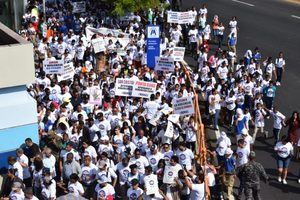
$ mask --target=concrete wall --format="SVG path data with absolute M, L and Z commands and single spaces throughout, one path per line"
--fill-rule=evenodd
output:
M 23 144 L 25 139 L 29 137 L 36 143 L 39 141 L 38 132 L 36 104 L 35 100 L 27 93 L 25 86 L 19 86 L 10 88 L 0 89 L 0 148 L 0 170 L 7 167 L 7 157 L 10 155 L 15 154 L 14 151 Z
M 3 88 L 23 85 L 34 82 L 34 78 L 35 73 L 34 68 L 33 51 L 33 47 L 31 43 L 23 44 L 4 45 L 0 46 L 0 61 L 1 59 L 0 68 L 0 88 Z

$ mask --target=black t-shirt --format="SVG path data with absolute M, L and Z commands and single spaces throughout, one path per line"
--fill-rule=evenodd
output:
M 34 158 L 39 152 L 40 154 L 40 150 L 38 145 L 34 143 L 33 144 L 33 145 L 29 147 L 25 147 L 24 149 L 24 153 L 29 159 Z

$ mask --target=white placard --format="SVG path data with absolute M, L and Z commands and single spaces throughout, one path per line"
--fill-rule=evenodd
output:
M 157 176 L 153 174 L 151 174 L 149 175 L 144 177 L 144 181 L 146 190 L 146 195 L 151 195 L 157 193 L 159 191 L 158 184 Z
M 165 132 L 164 135 L 164 136 L 169 138 L 173 138 L 174 134 L 174 127 L 171 121 L 168 121 L 167 127 Z
M 75 74 L 74 65 L 73 67 L 73 62 L 68 63 L 64 64 L 64 69 L 62 74 L 58 76 L 58 80 L 59 82 L 65 80 L 73 79 L 73 78 Z
M 106 50 L 106 46 L 105 41 L 103 38 L 95 38 L 97 39 L 93 39 L 92 42 L 92 43 L 94 50 L 95 53 L 104 52 Z
M 136 97 L 149 98 L 151 94 L 155 94 L 156 90 L 157 83 L 151 82 L 139 81 L 135 81 L 134 88 L 133 86 L 132 96 Z
M 169 23 L 186 24 L 191 24 L 195 22 L 195 16 L 194 16 L 192 11 L 180 12 L 169 11 L 167 14 L 167 22 Z
M 46 74 L 59 74 L 59 75 L 63 73 L 64 69 L 64 61 L 62 60 L 58 60 L 52 61 L 48 60 L 44 60 L 43 63 L 43 70 L 44 70 Z
M 122 30 L 116 29 L 110 29 L 102 27 L 97 29 L 98 28 L 94 28 L 89 26 L 87 27 L 86 28 L 86 34 L 87 40 L 90 40 L 93 35 L 96 34 L 100 34 L 104 36 L 106 36 L 110 35 L 112 37 L 119 38 L 120 35 L 123 35 L 123 38 L 129 38 L 129 34 L 122 32 Z
M 174 112 L 175 114 L 184 115 L 190 115 L 194 114 L 194 107 L 192 97 L 184 97 L 182 98 L 177 98 L 173 100 L 173 106 Z
M 182 61 L 184 60 L 185 48 L 186 47 L 174 47 L 173 50 L 172 54 L 171 54 L 174 59 L 174 61 Z
M 86 12 L 86 2 L 84 1 L 80 1 L 82 2 L 75 2 L 71 3 L 73 4 L 73 13 L 79 13 Z
M 130 79 L 117 78 L 116 81 L 115 91 L 115 95 L 120 96 L 132 96 L 133 87 L 135 83 L 135 81 Z
M 178 172 L 175 167 L 168 165 L 166 166 L 165 167 L 164 172 L 163 183 L 170 184 L 176 183 L 175 182 L 174 178 L 177 177 L 178 177 Z
M 155 64 L 156 62 L 155 69 L 157 71 L 161 71 L 170 72 L 174 71 L 174 58 L 170 57 L 155 57 Z
M 90 95 L 89 103 L 96 105 L 102 105 L 102 90 L 98 87 L 97 86 L 95 90 L 93 90 L 93 91 Z

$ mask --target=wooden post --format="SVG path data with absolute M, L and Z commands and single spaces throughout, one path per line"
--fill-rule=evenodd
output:
M 195 112 L 194 117 L 198 127 L 196 136 L 198 148 L 197 148 L 196 152 L 198 156 L 198 163 L 202 166 L 204 166 L 204 173 L 206 174 L 206 168 L 205 170 L 206 162 L 206 151 L 207 153 L 206 146 L 205 137 L 204 126 L 202 122 L 199 104 L 199 99 L 198 95 L 195 90 L 192 80 L 190 76 L 190 72 L 187 70 L 186 65 L 182 62 L 183 69 L 184 73 L 185 74 L 194 94 L 194 108 Z M 210 199 L 210 192 L 208 184 L 208 179 L 206 175 L 205 177 L 205 199 Z

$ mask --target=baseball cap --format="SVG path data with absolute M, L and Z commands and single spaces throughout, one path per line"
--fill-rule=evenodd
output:
M 109 106 L 110 105 L 106 102 L 104 102 L 103 105 L 104 108 L 108 108 Z
M 63 96 L 62 101 L 68 103 L 70 102 L 70 98 L 68 97 L 64 97 Z
M 244 135 L 248 135 L 248 130 L 244 128 L 244 130 L 243 128 L 241 134 Z
M 110 139 L 109 138 L 107 135 L 105 135 L 101 137 L 100 140 L 106 141 Z
M 99 168 L 103 168 L 107 165 L 105 161 L 101 160 L 99 163 Z
M 221 137 L 224 138 L 227 136 L 225 132 L 223 130 L 221 133 Z
M 155 144 L 153 144 L 150 148 L 150 150 L 154 150 L 157 149 L 157 145 Z
M 14 182 L 12 186 L 12 189 L 13 191 L 18 189 L 22 187 L 22 184 L 19 182 Z
M 216 150 L 216 151 L 220 156 L 224 156 L 227 148 L 226 142 L 225 141 L 221 141 L 218 146 Z

